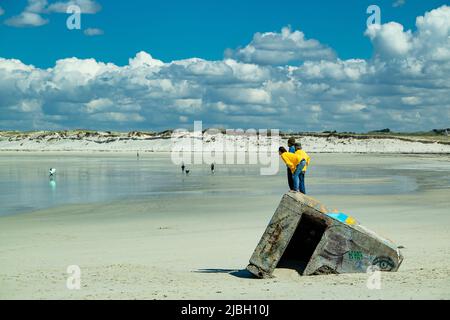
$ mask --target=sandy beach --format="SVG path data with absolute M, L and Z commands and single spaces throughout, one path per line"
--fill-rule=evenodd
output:
M 418 185 L 415 192 L 391 194 L 322 194 L 317 197 L 328 205 L 352 214 L 364 225 L 406 248 L 402 250 L 405 259 L 398 273 L 382 273 L 382 286 L 380 290 L 369 290 L 366 285 L 368 276 L 364 274 L 352 274 L 303 277 L 288 269 L 276 269 L 274 279 L 262 280 L 253 279 L 245 269 L 251 254 L 281 198 L 277 191 L 252 193 L 247 181 L 243 179 L 244 186 L 235 185 L 236 193 L 179 192 L 175 197 L 166 194 L 156 197 L 92 203 L 62 205 L 50 208 L 0 217 L 0 299 L 323 299 L 450 299 L 450 226 L 448 186 Z M 388 166 L 402 166 L 415 170 L 413 165 L 423 159 L 380 156 L 321 155 L 314 157 L 318 166 L 334 161 L 336 165 L 347 166 L 358 163 L 362 166 L 372 167 L 381 161 Z M 66 270 L 69 265 L 78 265 L 81 270 L 81 290 L 68 290 L 66 286 L 67 275 Z M 381 181 L 364 178 L 342 181 L 343 186 L 375 184 Z M 270 183 L 283 190 L 285 181 L 277 175 Z M 312 175 L 309 184 L 319 186 L 328 181 Z M 446 159 L 433 157 L 427 164 L 436 166 Z M 233 188 L 227 180 L 225 188 Z M 334 183 L 332 175 L 328 183 Z
M 283 171 L 273 177 L 252 176 L 238 170 L 220 177 L 220 167 L 216 177 L 193 176 L 175 192 L 165 192 L 137 197 L 124 196 L 114 200 L 59 204 L 45 208 L 0 216 L 0 299 L 323 299 L 450 299 L 450 235 L 449 156 L 338 155 L 312 155 L 318 169 L 333 166 L 326 175 L 320 175 L 318 170 L 312 170 L 307 182 L 312 195 L 330 207 L 335 207 L 356 217 L 362 224 L 401 245 L 405 260 L 397 273 L 383 273 L 381 290 L 369 290 L 366 285 L 367 274 L 347 274 L 303 277 L 290 269 L 276 269 L 274 279 L 255 280 L 244 270 L 253 251 L 286 189 Z M 81 270 L 81 290 L 69 290 L 66 286 L 67 275 L 66 270 L 69 265 L 78 265 Z M 337 173 L 352 169 L 365 171 L 378 170 L 380 175 L 340 177 Z M 1 156 L 4 165 L 23 156 L 9 153 L 10 159 Z M 206 191 L 193 188 L 200 181 L 204 181 Z M 151 155 L 147 155 L 143 160 L 151 161 Z M 375 191 L 369 187 L 374 184 L 378 186 Z

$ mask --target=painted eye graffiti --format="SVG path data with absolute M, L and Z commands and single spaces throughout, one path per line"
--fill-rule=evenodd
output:
M 380 269 L 380 271 L 390 271 L 395 268 L 395 264 L 391 258 L 387 257 L 378 257 L 373 261 L 372 265 L 375 265 L 379 267 Z

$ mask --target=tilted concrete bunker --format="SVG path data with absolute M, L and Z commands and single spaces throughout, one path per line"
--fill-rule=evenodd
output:
M 383 238 L 359 224 L 355 219 L 343 213 L 331 211 L 316 200 L 300 193 L 290 192 L 284 195 L 277 209 L 250 260 L 247 270 L 259 278 L 270 278 L 275 268 L 284 267 L 295 269 L 302 275 L 334 274 L 343 273 L 365 273 L 370 266 L 376 266 L 382 271 L 397 271 L 403 259 L 398 247 L 391 241 Z

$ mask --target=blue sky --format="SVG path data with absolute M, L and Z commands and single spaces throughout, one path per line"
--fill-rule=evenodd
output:
M 397 7 L 392 6 L 395 0 L 318 0 L 314 1 L 298 0 L 281 1 L 241 0 L 216 1 L 204 0 L 146 0 L 106 1 L 98 0 L 103 9 L 94 15 L 88 14 L 82 16 L 82 28 L 101 28 L 105 33 L 100 37 L 85 37 L 82 31 L 69 31 L 65 26 L 67 14 L 52 14 L 48 24 L 37 28 L 12 28 L 0 23 L 0 57 L 19 59 L 23 62 L 41 67 L 51 67 L 57 59 L 69 57 L 91 58 L 120 65 L 126 64 L 131 56 L 140 51 L 149 52 L 155 57 L 166 62 L 185 58 L 198 57 L 209 60 L 222 60 L 225 48 L 235 48 L 248 43 L 256 32 L 276 31 L 289 24 L 294 30 L 302 30 L 306 35 L 332 47 L 341 58 L 370 58 L 372 50 L 371 42 L 364 36 L 367 7 L 371 4 L 376 4 L 382 9 L 382 21 L 397 21 L 409 29 L 414 28 L 415 18 L 428 10 L 450 2 L 443 0 L 410 0 Z M 0 3 L 7 13 L 2 18 L 6 19 L 10 15 L 19 14 L 27 4 L 27 0 L 2 0 Z
M 83 128 L 121 130 L 150 129 L 159 130 L 191 125 L 194 120 L 203 120 L 206 126 L 266 128 L 300 131 L 340 130 L 361 131 L 390 127 L 395 130 L 427 130 L 449 125 L 450 113 L 449 88 L 450 54 L 450 13 L 449 0 L 396 0 L 236 1 L 158 1 L 130 0 L 126 1 L 74 0 L 0 0 L 0 129 L 50 129 Z M 63 13 L 69 3 L 82 6 L 81 30 L 67 30 L 66 25 L 67 14 Z M 365 24 L 368 17 L 366 9 L 373 3 L 381 8 L 381 26 L 371 29 Z

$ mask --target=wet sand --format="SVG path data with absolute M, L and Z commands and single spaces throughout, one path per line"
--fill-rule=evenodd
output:
M 166 194 L 156 197 L 95 203 L 69 204 L 32 212 L 0 217 L 0 299 L 30 298 L 35 299 L 315 299 L 450 299 L 450 209 L 449 186 L 444 178 L 438 186 L 428 183 L 417 186 L 413 192 L 402 192 L 387 194 L 359 194 L 326 192 L 315 197 L 330 207 L 335 207 L 356 217 L 362 224 L 401 245 L 405 259 L 398 273 L 382 273 L 381 290 L 369 290 L 366 285 L 368 275 L 362 274 L 301 277 L 295 271 L 277 268 L 274 279 L 262 280 L 254 279 L 244 270 L 253 251 L 283 194 L 244 192 L 236 186 L 238 193 L 189 193 L 177 192 L 175 196 Z M 367 165 L 378 166 L 381 157 L 361 155 L 357 158 L 347 155 L 339 157 L 323 155 L 314 159 L 318 162 Z M 81 290 L 68 290 L 66 286 L 68 265 L 78 265 L 81 269 Z M 418 158 L 395 156 L 381 158 L 387 167 L 412 166 Z M 426 178 L 442 159 L 429 159 L 425 156 L 422 163 L 431 165 L 431 171 L 417 174 Z M 374 183 L 366 178 L 348 177 L 346 184 L 364 185 Z M 324 176 L 309 181 L 317 189 L 328 180 Z M 275 177 L 271 182 L 284 186 L 285 182 L 282 177 Z M 336 183 L 331 175 L 328 183 Z

